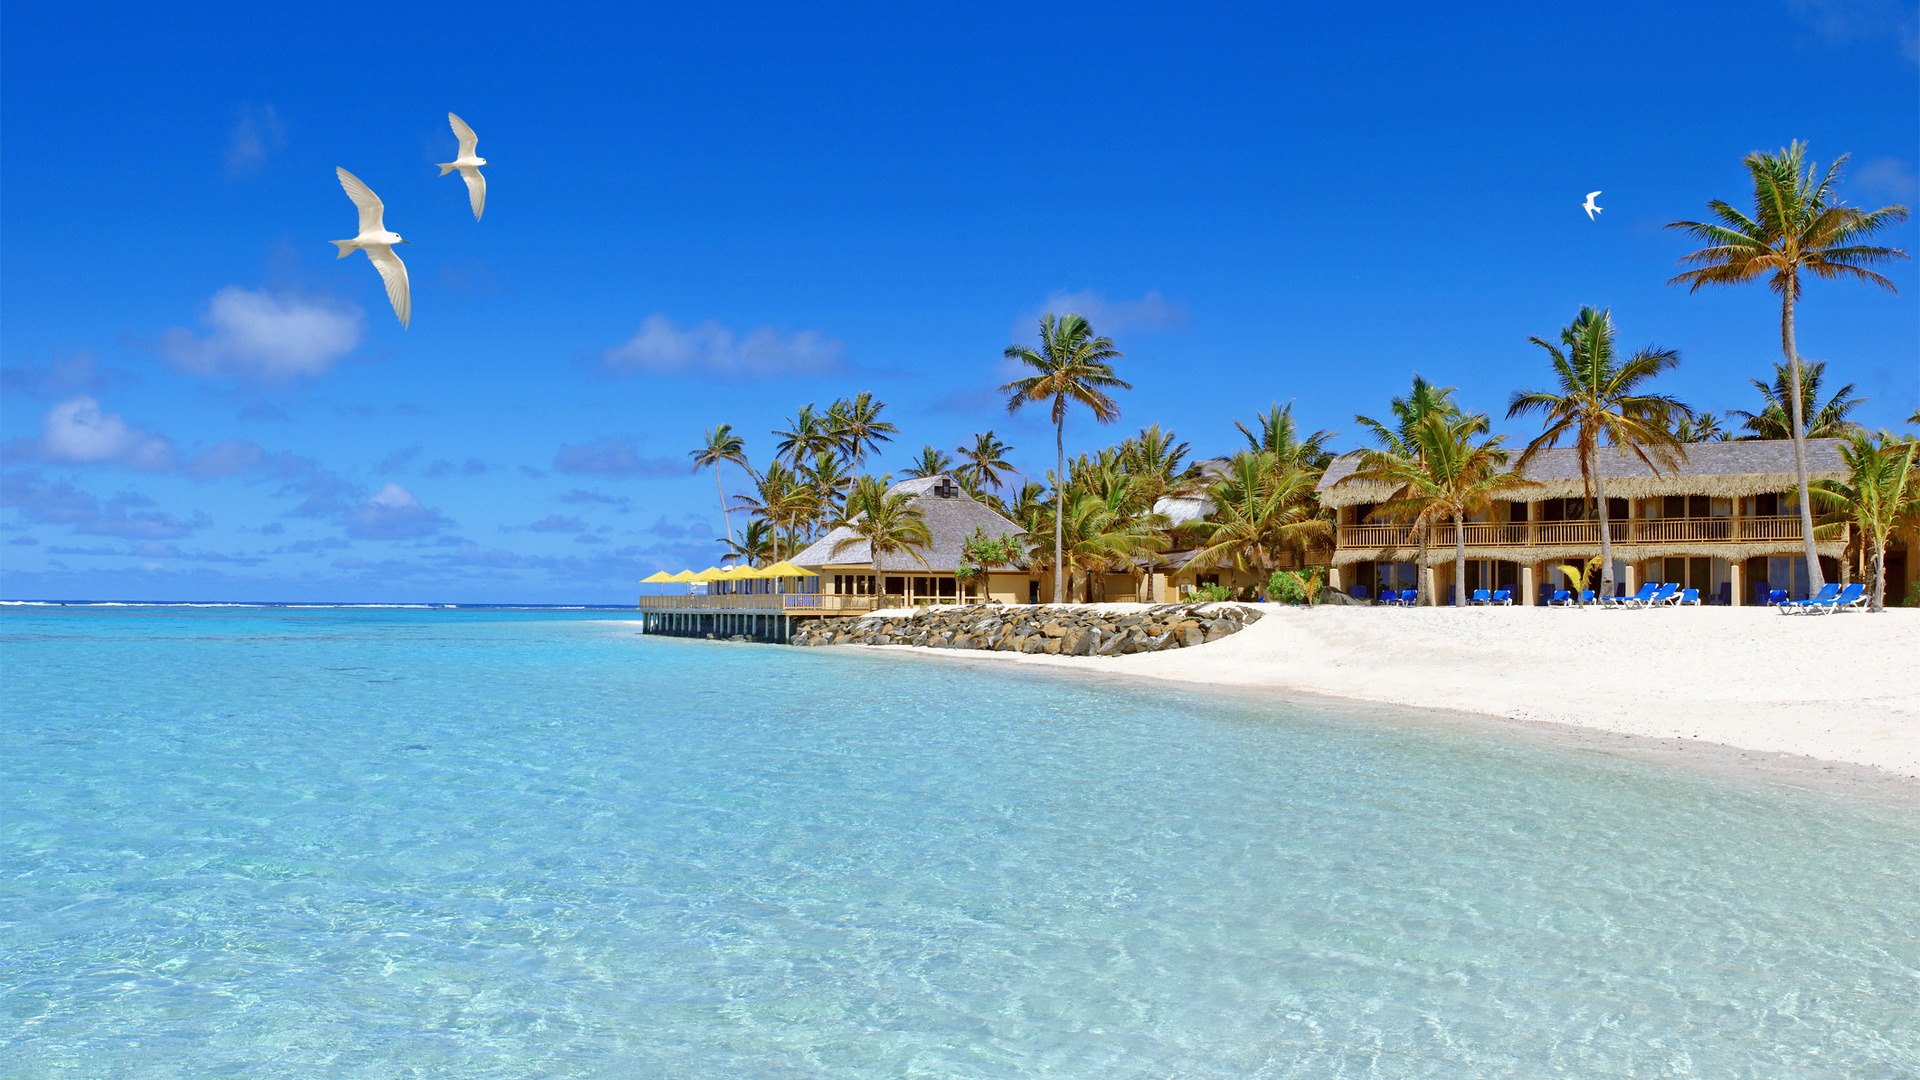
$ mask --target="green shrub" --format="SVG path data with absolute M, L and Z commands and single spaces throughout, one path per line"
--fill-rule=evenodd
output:
M 1300 605 L 1309 602 L 1309 592 L 1306 584 L 1298 573 L 1287 571 L 1275 571 L 1270 576 L 1268 583 L 1268 596 L 1270 600 L 1293 605 Z
M 1229 601 L 1233 596 L 1232 590 L 1219 584 L 1204 584 L 1195 588 L 1191 595 L 1190 599 L 1194 602 L 1208 603 Z

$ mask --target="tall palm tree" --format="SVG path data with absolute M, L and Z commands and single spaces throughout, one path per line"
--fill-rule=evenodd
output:
M 1709 245 L 1679 260 L 1699 268 L 1674 276 L 1667 284 L 1689 283 L 1691 293 L 1704 286 L 1744 284 L 1764 277 L 1781 300 L 1782 349 L 1790 383 L 1789 399 L 1801 521 L 1810 588 L 1824 588 L 1813 532 L 1806 462 L 1801 366 L 1795 336 L 1795 307 L 1800 297 L 1802 272 L 1824 279 L 1855 279 L 1895 291 L 1892 281 L 1867 267 L 1907 257 L 1900 249 L 1862 244 L 1866 239 L 1907 219 L 1907 208 L 1897 204 L 1869 212 L 1842 203 L 1835 193 L 1847 155 L 1840 155 L 1823 175 L 1805 157 L 1806 144 L 1796 141 L 1773 155 L 1754 150 L 1744 160 L 1753 184 L 1755 213 L 1752 218 L 1720 199 L 1707 203 L 1716 222 L 1677 221 L 1666 226 L 1683 230 Z
M 1395 422 L 1390 426 L 1363 415 L 1355 414 L 1355 421 L 1370 432 L 1386 451 L 1408 457 L 1415 453 L 1413 434 L 1428 415 L 1437 413 L 1456 417 L 1464 414 L 1453 398 L 1456 387 L 1438 387 L 1415 373 L 1408 396 L 1391 398 L 1390 407 Z
M 1284 465 L 1323 469 L 1331 456 L 1325 446 L 1337 433 L 1327 430 L 1318 430 L 1304 438 L 1300 437 L 1297 424 L 1291 415 L 1293 401 L 1284 406 L 1274 403 L 1269 412 L 1256 418 L 1260 430 L 1258 435 L 1237 420 L 1235 424 L 1247 441 L 1250 450 L 1270 452 Z M 1416 375 L 1416 394 L 1425 384 Z
M 1105 392 L 1110 388 L 1131 389 L 1131 385 L 1116 376 L 1110 362 L 1124 357 L 1108 338 L 1095 336 L 1086 319 L 1074 313 L 1057 318 L 1049 313 L 1040 322 L 1040 349 L 1010 344 L 1003 355 L 1035 370 L 1037 374 L 1003 385 L 1000 392 L 1009 394 L 1008 413 L 1016 413 L 1027 404 L 1052 400 L 1051 416 L 1056 426 L 1057 469 L 1054 475 L 1055 511 L 1054 604 L 1065 603 L 1064 534 L 1064 484 L 1066 460 L 1064 454 L 1064 423 L 1070 403 L 1086 407 L 1100 424 L 1116 422 L 1120 415 L 1119 405 Z
M 1124 569 L 1138 577 L 1137 558 L 1167 550 L 1167 539 L 1145 522 L 1118 514 L 1100 496 L 1078 488 L 1066 492 L 1066 512 L 1061 522 L 1052 521 L 1053 507 L 1042 504 L 1041 512 L 1047 524 L 1059 526 L 1029 534 L 1031 560 L 1038 564 L 1053 556 L 1061 559 L 1055 570 L 1064 569 L 1072 585 L 1068 593 L 1079 591 L 1084 601 L 1091 601 L 1091 575 L 1096 571 Z M 1053 531 L 1062 539 L 1058 547 L 1050 551 L 1044 535 L 1047 531 Z
M 806 480 L 814 491 L 823 515 L 828 519 L 836 518 L 839 514 L 847 491 L 854 480 L 840 457 L 829 449 L 817 452 L 811 464 L 805 468 Z
M 954 461 L 931 444 L 924 446 L 919 457 L 904 472 L 907 477 L 923 478 L 946 474 L 952 471 Z
M 1824 405 L 1817 405 L 1826 361 L 1801 362 L 1801 415 L 1805 418 L 1803 432 L 1806 439 L 1844 437 L 1861 427 L 1846 417 L 1867 400 L 1863 397 L 1850 397 L 1857 385 L 1850 383 L 1837 390 Z M 1729 409 L 1728 417 L 1739 418 L 1750 439 L 1787 439 L 1793 437 L 1789 399 L 1792 392 L 1791 375 L 1786 364 L 1775 364 L 1775 378 L 1771 386 L 1756 379 L 1750 381 L 1766 403 L 1759 414 Z
M 766 522 L 756 518 L 748 522 L 738 540 L 729 539 L 722 542 L 726 550 L 723 558 L 736 560 L 757 567 L 768 565 L 775 560 L 777 538 L 774 529 Z
M 703 447 L 688 453 L 694 461 L 693 472 L 703 468 L 713 468 L 723 514 L 723 521 L 729 542 L 733 539 L 726 500 L 718 469 L 720 463 L 730 461 L 751 473 L 752 469 L 748 466 L 742 437 L 731 435 L 731 425 L 723 424 L 707 430 Z
M 1685 448 L 1672 430 L 1676 421 L 1691 416 L 1691 409 L 1670 396 L 1642 392 L 1644 384 L 1680 363 L 1677 351 L 1644 348 L 1622 361 L 1615 353 L 1615 330 L 1608 311 L 1583 306 L 1575 320 L 1558 335 L 1565 350 L 1536 335 L 1528 339 L 1549 353 L 1559 392 L 1515 391 L 1510 398 L 1507 418 L 1536 413 L 1544 415 L 1544 430 L 1525 449 L 1515 467 L 1519 473 L 1542 451 L 1569 437 L 1577 452 L 1585 493 L 1598 501 L 1602 596 L 1613 593 L 1610 526 L 1603 466 L 1596 460 L 1602 445 L 1631 452 L 1656 475 L 1684 459 Z
M 830 554 L 832 559 L 862 543 L 868 544 L 874 578 L 874 595 L 883 594 L 882 561 L 885 556 L 903 552 L 911 555 L 924 568 L 930 569 L 922 553 L 932 542 L 931 534 L 913 497 L 905 493 L 889 493 L 891 476 L 876 478 L 866 474 L 856 480 L 841 518 L 834 526 L 848 528 L 853 534 L 836 543 Z
M 877 451 L 881 443 L 889 442 L 898 431 L 896 425 L 878 419 L 886 404 L 877 400 L 871 392 L 861 392 L 851 399 L 838 399 L 829 409 L 825 419 L 827 429 L 835 440 L 842 455 L 849 464 L 859 466 L 870 453 Z
M 1308 547 L 1331 539 L 1332 526 L 1320 513 L 1314 491 L 1320 474 L 1310 466 L 1264 449 L 1239 451 L 1228 463 L 1225 473 L 1206 490 L 1216 510 L 1207 519 L 1189 526 L 1205 545 L 1191 555 L 1187 565 L 1206 568 L 1230 558 L 1234 567 L 1241 572 L 1253 571 L 1262 581 L 1277 566 L 1280 554 L 1290 552 L 1303 561 Z
M 736 507 L 749 511 L 776 530 L 774 553 L 776 559 L 783 557 L 779 533 L 785 533 L 785 554 L 793 554 L 798 537 L 809 527 L 820 509 L 817 493 L 802 476 L 776 460 L 769 464 L 765 472 L 757 475 L 754 494 L 735 496 Z
M 991 429 L 984 433 L 976 434 L 973 446 L 958 446 L 957 451 L 964 463 L 956 477 L 980 494 L 984 494 L 988 488 L 998 491 L 1003 485 L 1002 474 L 1015 472 L 1013 466 L 1005 458 L 1015 448 L 1000 441 Z
M 1823 532 L 1837 530 L 1849 522 L 1860 529 L 1860 539 L 1869 558 L 1870 611 L 1884 611 L 1885 589 L 1885 550 L 1892 535 L 1920 520 L 1920 469 L 1915 468 L 1916 456 L 1920 456 L 1920 442 L 1906 440 L 1882 429 L 1877 442 L 1864 431 L 1851 432 L 1839 450 L 1849 473 L 1847 481 L 1814 480 L 1811 487 L 1813 499 L 1829 513 L 1830 524 L 1822 527 Z
M 1414 427 L 1395 434 L 1401 449 L 1363 451 L 1357 470 L 1339 482 L 1386 484 L 1393 490 L 1376 515 L 1409 523 L 1421 540 L 1420 562 L 1425 562 L 1425 538 L 1431 524 L 1450 519 L 1455 528 L 1455 606 L 1463 606 L 1466 600 L 1464 524 L 1467 517 L 1487 509 L 1500 493 L 1531 485 L 1506 467 L 1510 455 L 1502 446 L 1504 435 L 1475 442 L 1491 428 L 1487 414 L 1469 414 L 1430 409 Z
M 786 430 L 773 432 L 777 439 L 776 456 L 785 459 L 796 468 L 822 451 L 832 450 L 837 443 L 829 428 L 826 419 L 816 412 L 813 403 L 808 403 L 799 409 Z

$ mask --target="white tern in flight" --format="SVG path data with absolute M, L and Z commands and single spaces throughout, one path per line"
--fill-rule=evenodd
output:
M 364 250 L 383 279 L 389 299 L 404 329 L 410 322 L 410 294 L 408 276 L 405 266 L 392 250 L 393 243 L 410 243 L 383 226 L 383 203 L 361 180 L 343 168 L 336 167 L 339 182 L 359 211 L 359 233 L 354 239 L 329 241 L 339 246 L 339 258 L 344 258 L 356 248 Z
M 1592 191 L 1586 196 L 1586 200 L 1582 207 L 1587 213 L 1590 220 L 1592 220 L 1596 214 L 1602 212 L 1602 208 L 1598 207 L 1594 202 L 1595 197 L 1602 193 L 1599 191 Z
M 471 205 L 476 221 L 480 220 L 483 211 L 486 193 L 486 183 L 478 167 L 489 163 L 485 159 L 477 156 L 477 134 L 459 117 L 449 111 L 448 118 L 460 145 L 456 162 L 439 164 L 442 176 L 457 168 L 461 173 L 469 191 Z

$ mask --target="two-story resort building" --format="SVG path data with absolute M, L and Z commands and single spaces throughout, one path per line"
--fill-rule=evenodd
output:
M 1656 474 L 1630 454 L 1603 449 L 1597 463 L 1604 472 L 1616 588 L 1630 593 L 1644 582 L 1677 582 L 1715 603 L 1756 604 L 1770 587 L 1804 597 L 1808 580 L 1798 511 L 1792 442 L 1783 440 L 1690 443 L 1683 463 Z M 1533 605 L 1552 590 L 1569 587 L 1558 566 L 1581 568 L 1599 553 L 1598 506 L 1589 511 L 1576 450 L 1562 447 L 1537 454 L 1522 475 L 1532 483 L 1464 525 L 1467 588 L 1513 588 L 1516 602 Z M 1375 509 L 1392 494 L 1385 485 L 1349 481 L 1360 458 L 1351 453 L 1332 462 L 1318 488 L 1322 503 L 1339 515 L 1329 584 L 1346 592 L 1358 585 L 1377 597 L 1380 590 L 1418 588 L 1424 602 L 1445 601 L 1452 587 L 1456 536 L 1451 523 L 1429 527 L 1424 565 L 1417 565 L 1420 540 L 1407 525 L 1379 519 Z M 1844 479 L 1838 439 L 1807 440 L 1809 479 Z M 1887 599 L 1894 604 L 1906 595 L 1909 540 L 1887 554 Z M 1842 534 L 1817 544 L 1823 576 L 1838 581 L 1848 537 Z

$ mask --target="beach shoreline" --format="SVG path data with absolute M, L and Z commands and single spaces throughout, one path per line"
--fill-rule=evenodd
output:
M 1609 611 L 1532 608 L 1394 609 L 1330 606 L 1299 608 L 1262 604 L 1263 618 L 1228 638 L 1205 646 L 1115 657 L 1074 657 L 903 646 L 836 646 L 876 653 L 1139 681 L 1266 700 L 1339 702 L 1447 714 L 1492 730 L 1535 731 L 1554 741 L 1611 754 L 1671 761 L 1705 755 L 1734 770 L 1750 769 L 1824 788 L 1883 789 L 1903 804 L 1920 800 L 1920 694 L 1908 682 L 1920 650 L 1920 610 L 1794 618 L 1760 608 Z M 1142 605 L 1100 605 L 1113 612 Z

